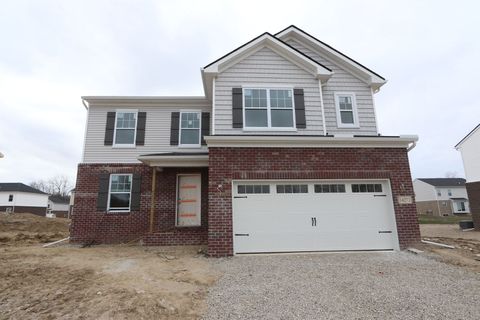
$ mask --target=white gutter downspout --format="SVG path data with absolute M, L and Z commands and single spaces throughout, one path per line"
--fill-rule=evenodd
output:
M 324 107 L 323 96 L 321 80 L 319 78 L 318 83 L 319 81 L 319 86 L 320 102 L 322 115 L 323 129 L 323 133 L 325 137 L 327 135 L 327 131 L 325 117 Z
M 412 144 L 407 148 L 407 152 L 408 152 L 415 148 L 416 144 L 416 141 L 412 142 Z
M 88 126 L 89 110 L 89 109 L 88 105 L 87 105 L 85 100 L 82 97 L 82 103 L 86 109 L 87 110 L 87 114 L 86 118 L 85 127 L 83 147 L 82 154 L 82 162 L 85 162 L 85 156 L 86 142 Z
M 211 134 L 214 135 L 215 135 L 215 100 L 216 82 L 216 77 L 213 78 L 212 93 L 212 119 Z

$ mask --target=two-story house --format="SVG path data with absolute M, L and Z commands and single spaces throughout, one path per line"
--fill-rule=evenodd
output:
M 466 179 L 466 187 L 470 203 L 470 207 L 475 229 L 480 231 L 480 123 L 455 146 L 456 150 L 460 151 L 462 157 Z
M 71 238 L 73 242 L 117 242 L 141 239 L 147 245 L 208 245 L 208 253 L 213 256 L 224 256 L 238 253 L 346 250 L 393 250 L 403 248 L 420 240 L 408 155 L 417 140 L 417 136 L 383 136 L 378 133 L 373 95 L 387 82 L 383 77 L 295 26 L 291 26 L 276 34 L 264 33 L 202 68 L 201 72 L 205 97 L 140 97 L 88 96 L 82 98 L 88 112 L 83 159 L 78 168 Z
M 461 178 L 418 178 L 413 181 L 417 210 L 418 214 L 424 214 L 438 216 L 446 216 L 456 214 L 462 214 L 469 213 L 470 211 L 466 187 L 465 184 L 465 179 Z

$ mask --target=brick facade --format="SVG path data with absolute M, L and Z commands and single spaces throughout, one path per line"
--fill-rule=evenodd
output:
M 232 195 L 231 191 L 232 180 L 247 179 L 390 179 L 393 195 L 396 221 L 400 245 L 402 249 L 420 240 L 420 235 L 415 204 L 400 204 L 396 201 L 398 195 L 414 196 L 407 151 L 399 148 L 236 148 L 210 147 L 209 152 L 209 224 L 208 247 L 209 254 L 213 256 L 227 256 L 233 254 L 232 224 Z
M 71 230 L 71 241 L 75 243 L 83 243 L 93 241 L 100 243 L 119 243 L 143 239 L 146 244 L 157 245 L 206 244 L 207 238 L 207 214 L 208 204 L 207 189 L 208 169 L 191 169 L 167 168 L 157 173 L 156 182 L 154 232 L 149 234 L 149 222 L 151 202 L 151 188 L 153 168 L 142 164 L 79 164 L 78 170 Z M 103 211 L 97 211 L 96 204 L 99 186 L 99 176 L 103 173 L 137 173 L 142 175 L 140 209 L 126 213 L 107 213 Z M 178 173 L 202 173 L 202 227 L 189 227 L 179 228 L 175 227 L 176 177 Z
M 470 209 L 471 214 L 472 212 L 472 219 L 474 223 L 474 226 L 477 231 L 480 231 L 480 181 L 476 182 L 471 182 L 466 184 L 467 194 L 468 194 Z

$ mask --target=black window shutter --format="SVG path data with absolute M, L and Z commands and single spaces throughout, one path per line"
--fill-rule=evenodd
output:
M 131 201 L 131 210 L 138 210 L 140 209 L 141 189 L 141 178 L 142 178 L 140 174 L 133 174 Z
M 97 211 L 106 211 L 107 209 L 108 196 L 109 188 L 109 179 L 110 175 L 107 173 L 103 173 L 99 175 L 99 189 L 97 199 Z
M 206 140 L 205 142 L 204 137 L 209 135 L 210 133 L 210 113 L 208 112 L 202 112 L 202 116 L 201 125 L 202 126 L 201 131 L 201 143 L 202 145 L 206 145 Z
M 296 127 L 299 128 L 306 128 L 305 106 L 304 99 L 304 93 L 303 89 L 294 89 L 294 97 L 295 111 Z
M 113 145 L 113 139 L 114 135 L 115 123 L 116 113 L 114 112 L 108 112 L 107 114 L 107 118 L 105 132 L 104 144 L 105 146 L 109 146 Z
M 145 137 L 146 117 L 146 112 L 138 112 L 137 119 L 136 141 L 136 145 L 143 146 L 145 141 Z
M 242 88 L 232 88 L 232 124 L 233 128 L 243 128 L 243 97 Z
M 170 145 L 174 146 L 179 144 L 179 127 L 180 113 L 178 112 L 172 112 L 171 115 L 171 126 Z

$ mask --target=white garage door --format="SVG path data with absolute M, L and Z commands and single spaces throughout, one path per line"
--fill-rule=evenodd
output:
M 325 181 L 234 181 L 233 186 L 233 219 L 234 253 L 316 251 L 359 250 L 383 250 L 398 249 L 398 242 L 391 191 L 387 180 Z

